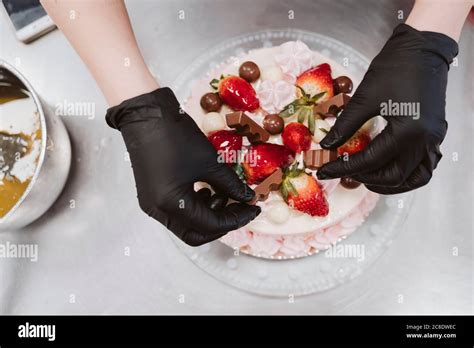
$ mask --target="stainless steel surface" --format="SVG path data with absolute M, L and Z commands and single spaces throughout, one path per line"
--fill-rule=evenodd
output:
M 203 272 L 180 253 L 161 226 L 142 214 L 138 207 L 131 170 L 120 135 L 106 126 L 104 119 L 106 104 L 93 80 L 76 54 L 57 30 L 27 47 L 16 41 L 4 17 L 0 17 L 1 35 L 0 57 L 12 63 L 20 61 L 22 70 L 47 104 L 52 106 L 65 101 L 94 103 L 96 118 L 63 116 L 73 143 L 72 171 L 66 189 L 51 210 L 37 222 L 18 232 L 0 234 L 0 243 L 38 243 L 40 257 L 36 263 L 21 259 L 0 259 L 0 313 L 286 313 L 331 314 L 473 313 L 473 248 L 472 229 L 473 196 L 472 173 L 473 167 L 472 28 L 465 27 L 461 40 L 457 66 L 451 68 L 447 99 L 448 135 L 442 146 L 444 156 L 430 184 L 417 191 L 407 222 L 387 252 L 358 278 L 331 291 L 289 300 L 263 297 L 246 293 L 223 284 Z M 398 21 L 399 9 L 407 16 L 412 3 L 408 1 L 262 0 L 258 1 L 196 0 L 137 1 L 127 3 L 139 44 L 150 67 L 164 85 L 169 85 L 195 57 L 229 37 L 261 29 L 290 27 L 318 32 L 349 44 L 370 58 L 377 53 Z M 288 19 L 288 11 L 294 11 L 294 19 Z M 184 10 L 185 20 L 179 19 L 180 10 Z
M 36 171 L 27 189 L 16 204 L 4 217 L 0 219 L 0 231 L 11 231 L 19 229 L 26 226 L 36 220 L 48 210 L 59 196 L 65 184 L 69 171 L 71 159 L 71 147 L 68 135 L 63 123 L 55 114 L 51 113 L 45 114 L 40 99 L 32 86 L 25 77 L 10 64 L 0 59 L 0 68 L 6 69 L 16 76 L 22 85 L 21 87 L 28 90 L 37 108 L 40 119 L 42 138 L 41 152 Z

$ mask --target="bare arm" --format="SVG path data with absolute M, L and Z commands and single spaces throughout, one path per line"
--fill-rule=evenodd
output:
M 416 0 L 415 4 L 406 22 L 406 24 L 420 31 L 429 31 L 442 33 L 458 41 L 460 36 L 461 31 L 469 12 L 474 4 L 474 0 Z
M 40 0 L 47 12 L 77 52 L 88 68 L 111 106 L 116 105 L 125 100 L 141 94 L 149 92 L 159 87 L 158 84 L 148 70 L 138 47 L 123 0 Z

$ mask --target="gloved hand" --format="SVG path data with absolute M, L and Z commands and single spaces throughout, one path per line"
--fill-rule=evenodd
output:
M 188 245 L 197 246 L 215 240 L 230 231 L 245 225 L 256 217 L 261 211 L 259 207 L 241 203 L 233 203 L 217 211 L 210 208 L 207 200 L 195 192 L 193 186 L 196 181 L 205 181 L 222 193 L 237 201 L 248 202 L 255 196 L 254 191 L 244 184 L 230 167 L 223 163 L 218 163 L 217 152 L 189 115 L 181 111 L 179 103 L 174 94 L 169 88 L 160 88 L 150 93 L 138 96 L 109 109 L 106 116 L 107 123 L 112 127 L 120 130 L 130 156 L 137 188 L 139 204 L 143 211 L 164 225 Z
M 388 123 L 382 132 L 362 151 L 326 164 L 317 173 L 318 179 L 324 179 L 348 176 L 365 184 L 369 190 L 383 194 L 393 194 L 413 190 L 428 183 L 441 157 L 439 146 L 446 135 L 447 125 L 445 118 L 445 102 L 447 79 L 449 65 L 458 52 L 458 45 L 454 40 L 443 34 L 431 32 L 420 32 L 405 24 L 400 24 L 371 64 L 359 87 L 346 107 L 336 121 L 333 127 L 320 144 L 325 149 L 336 148 L 343 144 L 368 120 L 377 115 L 383 116 Z M 396 115 L 396 107 L 403 112 L 408 115 Z

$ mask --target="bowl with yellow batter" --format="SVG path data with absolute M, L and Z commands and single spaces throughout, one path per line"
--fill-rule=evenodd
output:
M 12 66 L 4 61 L 0 60 L 0 230 L 12 230 L 21 228 L 29 224 L 45 213 L 55 201 L 64 187 L 69 171 L 71 156 L 71 149 L 68 134 L 61 120 L 55 115 L 46 116 L 39 98 L 27 80 Z

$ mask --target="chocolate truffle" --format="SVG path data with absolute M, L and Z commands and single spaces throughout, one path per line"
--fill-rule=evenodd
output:
M 263 121 L 263 126 L 265 130 L 269 133 L 273 135 L 278 134 L 282 132 L 284 127 L 284 120 L 277 114 L 270 114 L 266 116 L 265 117 Z
M 360 182 L 356 181 L 349 177 L 344 177 L 340 179 L 340 182 L 343 187 L 347 189 L 354 189 L 360 186 L 361 184 Z
M 334 94 L 345 93 L 351 93 L 353 86 L 352 80 L 349 77 L 345 76 L 339 76 L 333 81 L 334 89 Z
M 217 93 L 213 93 L 211 92 L 203 95 L 200 101 L 200 104 L 203 109 L 208 112 L 214 112 L 219 111 L 222 105 L 222 101 Z
M 239 76 L 241 77 L 250 83 L 255 81 L 259 79 L 260 75 L 260 70 L 256 63 L 249 61 L 247 61 L 242 64 L 239 69 Z

